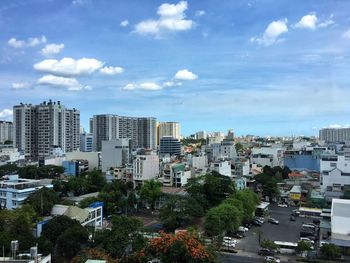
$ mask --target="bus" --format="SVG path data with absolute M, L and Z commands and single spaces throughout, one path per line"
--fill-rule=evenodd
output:
M 282 254 L 295 254 L 296 250 L 296 249 L 298 245 L 297 243 L 290 242 L 278 241 L 274 241 L 275 245 L 279 246 L 278 247 L 278 252 Z
M 300 216 L 301 217 L 318 218 L 320 218 L 321 217 L 322 209 L 314 208 L 305 207 L 301 207 L 299 208 Z

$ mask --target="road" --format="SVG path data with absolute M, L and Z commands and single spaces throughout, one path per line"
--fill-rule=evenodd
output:
M 250 257 L 237 255 L 231 254 L 220 254 L 218 258 L 219 262 L 226 263 L 230 263 L 234 262 L 241 263 L 249 263 L 264 262 L 262 257 Z

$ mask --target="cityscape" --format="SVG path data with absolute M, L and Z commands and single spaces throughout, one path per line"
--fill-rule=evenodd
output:
M 350 3 L 341 0 L 297 1 L 292 4 L 286 0 L 248 1 L 136 1 L 52 0 L 15 1 L 5 0 L 0 5 L 0 27 L 4 33 L 0 37 L 0 213 L 0 261 L 11 263 L 120 263 L 143 263 L 316 262 L 350 262 L 350 180 L 349 69 Z

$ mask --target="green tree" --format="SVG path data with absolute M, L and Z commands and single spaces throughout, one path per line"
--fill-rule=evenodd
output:
M 190 205 L 189 205 L 186 197 L 172 195 L 168 195 L 166 199 L 165 204 L 161 207 L 159 215 L 159 217 L 164 226 L 168 231 L 172 231 L 190 221 L 191 219 L 190 212 L 189 214 Z
M 44 187 L 33 193 L 26 199 L 25 203 L 30 204 L 28 205 L 32 206 L 36 213 L 40 215 L 41 216 L 45 216 L 50 215 L 53 206 L 59 202 L 59 196 L 54 190 Z
M 243 145 L 239 142 L 238 141 L 235 145 L 236 151 L 238 152 L 242 152 L 244 149 Z
M 340 248 L 333 244 L 323 244 L 320 249 L 321 257 L 325 259 L 328 259 L 333 260 L 337 259 L 341 256 L 341 252 Z
M 161 184 L 160 182 L 153 179 L 152 180 L 146 181 L 144 183 L 140 191 L 140 195 L 142 199 L 147 201 L 150 205 L 151 206 L 151 210 L 154 211 L 156 202 L 158 201 L 162 194 L 161 189 Z
M 303 240 L 302 240 L 298 242 L 298 246 L 297 246 L 296 250 L 298 253 L 302 253 L 306 251 L 310 251 L 311 250 L 311 246 L 310 243 L 307 242 Z
M 240 201 L 242 205 L 243 210 L 243 220 L 246 221 L 250 221 L 253 217 L 256 207 L 260 202 L 258 197 L 254 192 L 249 189 L 245 189 L 236 192 L 229 197 Z M 237 203 L 236 206 L 238 205 Z
M 278 248 L 278 245 L 275 244 L 274 241 L 268 239 L 264 239 L 260 242 L 260 246 L 263 248 L 265 248 L 269 249 L 274 250 Z
M 103 249 L 114 257 L 121 257 L 126 254 L 132 251 L 127 250 L 137 251 L 142 249 L 145 245 L 146 240 L 145 240 L 140 233 L 142 226 L 142 222 L 137 219 L 132 217 L 120 216 L 113 216 L 112 221 L 112 229 L 110 230 L 104 229 L 106 230 L 98 231 L 96 232 L 94 238 L 94 244 L 96 248 Z
M 88 233 L 86 229 L 82 226 L 81 225 L 77 225 L 67 229 L 57 238 L 56 245 L 56 250 L 58 255 L 71 259 L 72 258 L 81 250 L 84 245 L 88 243 Z

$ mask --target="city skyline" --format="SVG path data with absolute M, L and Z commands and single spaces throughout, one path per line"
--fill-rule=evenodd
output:
M 219 2 L 210 0 L 201 2 L 191 1 L 103 1 L 81 0 L 51 1 L 35 0 L 30 2 L 22 1 L 3 1 L 0 5 L 0 53 L 0 120 L 12 120 L 12 107 L 22 102 L 36 104 L 50 99 L 62 101 L 67 107 L 80 109 L 81 125 L 88 131 L 90 117 L 97 114 L 112 114 L 137 117 L 155 117 L 159 121 L 173 121 L 181 123 L 182 135 L 189 135 L 201 130 L 212 131 L 225 131 L 232 127 L 237 135 L 251 134 L 264 136 L 269 135 L 318 135 L 318 130 L 329 125 L 344 126 L 349 124 L 349 114 L 348 99 L 350 95 L 348 69 L 349 64 L 350 20 L 346 10 L 350 9 L 350 3 L 342 1 L 281 1 L 231 1 Z

